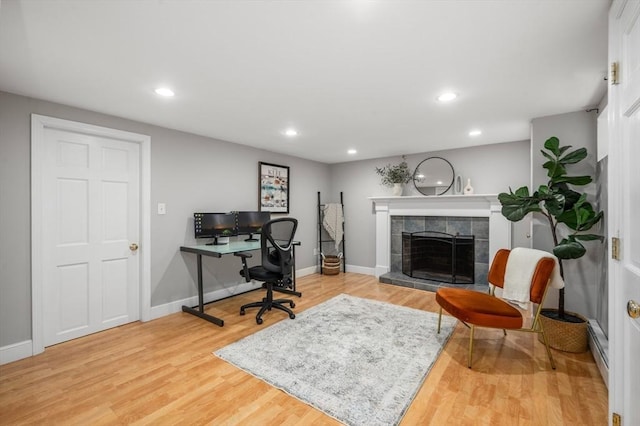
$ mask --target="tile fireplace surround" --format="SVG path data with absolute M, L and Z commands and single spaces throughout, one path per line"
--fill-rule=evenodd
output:
M 376 257 L 375 274 L 377 278 L 391 271 L 391 216 L 409 216 L 464 217 L 487 217 L 489 222 L 489 265 L 499 248 L 511 248 L 511 224 L 501 213 L 501 206 L 496 195 L 489 194 L 487 195 L 453 195 L 431 196 L 392 196 L 368 197 L 375 204 L 376 224 Z

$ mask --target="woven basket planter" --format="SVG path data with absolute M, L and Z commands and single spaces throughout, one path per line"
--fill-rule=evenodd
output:
M 323 256 L 322 271 L 323 275 L 336 275 L 340 273 L 341 263 L 341 258 L 337 256 L 329 255 Z
M 550 318 L 541 313 L 539 318 L 544 328 L 550 347 L 564 352 L 579 353 L 585 352 L 588 348 L 588 320 L 582 316 L 576 313 L 565 311 L 565 314 L 581 319 L 582 322 L 576 323 L 561 321 L 554 318 Z M 557 312 L 557 309 L 543 309 L 543 312 Z M 542 335 L 538 333 L 538 340 L 544 343 Z

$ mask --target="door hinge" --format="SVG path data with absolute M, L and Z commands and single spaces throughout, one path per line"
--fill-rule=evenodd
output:
M 611 65 L 611 85 L 615 85 L 619 84 L 619 66 L 618 62 L 612 62 Z
M 616 260 L 620 260 L 620 239 L 616 237 L 612 237 L 611 242 L 611 253 L 612 259 Z
M 612 425 L 615 426 L 622 426 L 622 421 L 621 416 L 617 413 L 613 413 L 612 416 Z

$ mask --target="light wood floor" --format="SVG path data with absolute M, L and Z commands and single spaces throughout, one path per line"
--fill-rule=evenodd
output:
M 305 425 L 338 425 L 334 419 L 215 357 L 213 351 L 280 320 L 290 321 L 284 312 L 268 312 L 261 327 L 254 322 L 255 309 L 242 316 L 238 314 L 239 305 L 262 298 L 262 291 L 255 291 L 209 305 L 206 311 L 226 320 L 222 328 L 185 313 L 178 313 L 145 323 L 134 323 L 48 348 L 41 355 L 0 366 L 0 424 L 49 424 L 82 425 L 118 424 Z M 466 368 L 468 329 L 459 325 L 428 376 L 402 421 L 403 425 L 607 425 L 607 391 L 590 353 L 570 354 L 553 351 L 558 370 L 551 370 L 542 344 L 532 335 L 512 332 L 504 339 L 501 330 L 477 330 L 473 370 Z M 378 283 L 374 277 L 349 273 L 336 276 L 312 275 L 298 279 L 298 289 L 304 292 L 294 311 L 300 312 L 341 293 L 437 312 L 433 293 Z

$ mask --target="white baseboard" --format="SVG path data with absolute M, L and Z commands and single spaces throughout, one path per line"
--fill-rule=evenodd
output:
M 375 276 L 375 268 L 358 266 L 356 265 L 352 265 L 346 264 L 346 272 L 358 273 L 368 275 Z M 305 269 L 304 271 L 310 271 L 307 273 L 305 275 L 316 273 L 320 273 L 320 266 L 310 267 Z M 304 276 L 296 272 L 297 276 Z
M 296 277 L 302 277 L 313 274 L 319 272 L 319 270 L 318 266 L 310 266 L 312 267 L 305 268 L 298 270 L 296 270 Z
M 20 342 L 6 346 L 0 348 L 0 365 L 2 365 L 22 359 L 27 358 L 33 355 L 33 345 L 31 339 L 26 341 Z
M 375 268 L 369 267 L 364 267 L 355 265 L 351 265 L 347 264 L 346 267 L 346 271 L 349 272 L 357 273 L 374 276 L 376 275 L 376 271 Z
M 608 389 L 608 377 L 609 373 L 608 360 L 608 340 L 606 336 L 596 320 L 594 319 L 589 319 L 589 325 L 588 329 L 589 335 L 589 346 L 597 366 L 605 384 Z
M 263 283 L 253 281 L 248 283 L 244 282 L 234 286 L 215 290 L 204 294 L 204 303 L 207 303 L 236 295 L 245 292 L 253 290 L 261 287 Z M 150 310 L 150 320 L 156 319 L 168 315 L 182 311 L 182 306 L 196 306 L 198 303 L 198 299 L 197 295 L 192 297 L 167 303 L 162 305 L 152 306 Z

